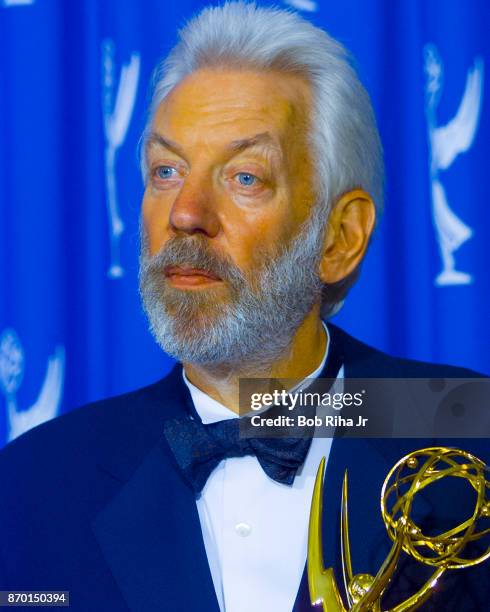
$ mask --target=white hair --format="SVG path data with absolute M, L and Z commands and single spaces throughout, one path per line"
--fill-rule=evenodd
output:
M 167 57 L 156 68 L 153 80 L 153 90 L 148 119 L 142 139 L 144 145 L 157 109 L 172 89 L 188 75 L 202 68 L 225 67 L 251 68 L 257 70 L 273 70 L 302 76 L 312 89 L 312 114 L 310 124 L 310 140 L 314 153 L 317 204 L 324 212 L 325 225 L 333 203 L 344 193 L 355 188 L 362 188 L 373 197 L 379 218 L 383 202 L 383 163 L 382 148 L 370 99 L 351 65 L 346 49 L 324 31 L 291 11 L 275 8 L 257 7 L 255 3 L 231 2 L 218 7 L 206 7 L 180 31 L 179 41 Z M 322 315 L 331 317 L 341 306 L 348 290 L 358 276 L 359 269 L 335 285 L 326 285 L 322 297 Z M 146 182 L 147 168 L 143 145 L 141 160 L 142 172 Z

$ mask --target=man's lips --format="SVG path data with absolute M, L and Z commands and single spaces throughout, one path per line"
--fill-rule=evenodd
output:
M 165 269 L 165 276 L 170 280 L 179 284 L 194 285 L 211 282 L 217 282 L 222 280 L 219 277 L 205 270 L 197 268 L 174 266 L 170 266 Z

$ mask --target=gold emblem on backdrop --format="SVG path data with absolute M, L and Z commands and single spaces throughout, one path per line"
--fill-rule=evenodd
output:
M 351 552 L 348 530 L 348 490 L 347 470 L 344 477 L 341 506 L 341 549 L 345 601 L 341 594 L 335 578 L 333 568 L 324 568 L 321 524 L 325 459 L 321 460 L 314 488 L 310 516 L 308 543 L 308 576 L 311 604 L 322 607 L 323 612 L 381 612 L 382 608 L 382 599 L 390 584 L 396 584 L 395 574 L 400 556 L 403 552 L 420 563 L 434 568 L 432 575 L 421 588 L 408 599 L 385 612 L 403 612 L 416 610 L 430 598 L 445 572 L 464 569 L 481 563 L 490 558 L 490 544 L 483 554 L 472 557 L 469 553 L 468 545 L 489 535 L 490 501 L 490 482 L 486 479 L 489 469 L 482 460 L 462 450 L 443 447 L 420 449 L 404 457 L 391 469 L 384 482 L 381 493 L 381 513 L 388 535 L 393 543 L 390 551 L 375 577 L 369 574 L 353 574 Z M 425 535 L 411 516 L 414 501 L 418 493 L 430 485 L 447 477 L 454 477 L 466 480 L 476 493 L 476 504 L 472 516 L 452 529 L 434 536 Z

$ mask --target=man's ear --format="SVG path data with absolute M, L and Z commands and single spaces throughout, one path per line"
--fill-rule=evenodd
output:
M 319 271 L 320 277 L 325 284 L 337 283 L 347 277 L 359 264 L 364 256 L 375 224 L 376 212 L 372 198 L 364 190 L 356 189 L 343 194 L 338 200 L 331 211 L 328 222 L 323 251 L 323 256 L 320 263 Z

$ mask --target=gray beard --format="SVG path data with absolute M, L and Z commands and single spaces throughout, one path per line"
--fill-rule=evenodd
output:
M 153 336 L 164 351 L 179 361 L 196 364 L 211 365 L 244 372 L 262 371 L 286 354 L 296 331 L 321 295 L 322 283 L 318 273 L 325 223 L 320 207 L 315 206 L 308 219 L 302 225 L 294 238 L 275 255 L 263 252 L 259 254 L 260 261 L 248 278 L 228 257 L 216 253 L 210 248 L 208 239 L 201 235 L 177 236 L 169 240 L 156 256 L 149 256 L 147 238 L 142 230 L 139 281 L 141 298 Z M 169 266 L 182 266 L 199 268 L 220 277 L 223 282 L 217 286 L 197 291 L 176 289 L 167 282 L 164 271 Z

